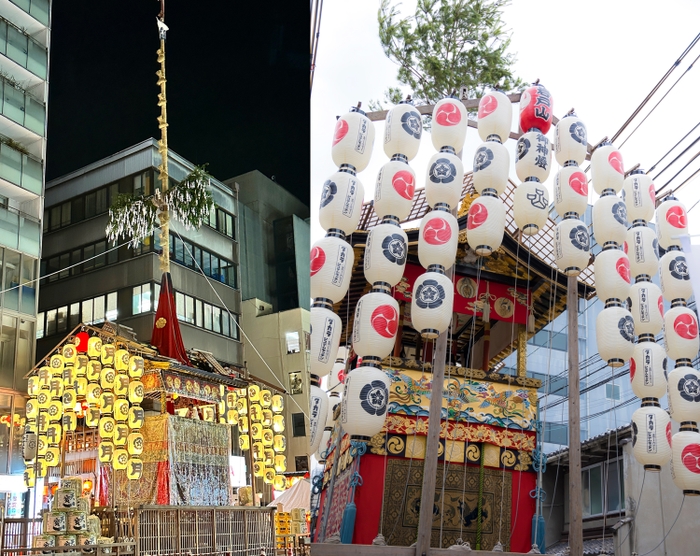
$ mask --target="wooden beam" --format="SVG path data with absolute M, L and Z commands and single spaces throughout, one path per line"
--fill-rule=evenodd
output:
M 569 416 L 569 546 L 571 555 L 578 555 L 583 554 L 582 501 L 581 482 L 581 451 L 580 428 L 580 410 L 579 401 L 580 393 L 579 370 L 578 329 L 578 309 L 577 276 L 568 276 L 567 306 L 568 328 L 568 362 L 569 372 L 568 376 L 569 386 L 568 412 Z

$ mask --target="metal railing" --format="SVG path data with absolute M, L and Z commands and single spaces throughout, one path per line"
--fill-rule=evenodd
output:
M 38 518 L 37 519 L 21 518 L 5 518 L 2 523 L 2 535 L 0 538 L 0 548 L 5 549 L 19 549 L 31 546 L 33 537 L 42 533 L 42 520 Z

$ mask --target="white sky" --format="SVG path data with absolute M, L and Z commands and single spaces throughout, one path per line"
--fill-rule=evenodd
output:
M 513 73 L 528 83 L 539 78 L 552 94 L 555 115 L 561 117 L 572 107 L 587 126 L 590 145 L 614 134 L 700 31 L 700 3 L 696 0 L 667 0 L 661 3 L 644 0 L 547 0 L 531 1 L 517 0 L 504 11 L 504 20 L 512 35 L 510 51 L 517 57 Z M 361 100 L 365 108 L 371 99 L 382 99 L 387 86 L 396 85 L 397 66 L 385 56 L 379 43 L 377 18 L 378 0 L 357 0 L 346 2 L 324 1 L 311 106 L 311 219 L 312 242 L 325 234 L 318 223 L 318 207 L 322 183 L 336 170 L 331 158 L 331 141 L 336 119 Z M 621 150 L 626 169 L 639 162 L 646 171 L 700 120 L 700 64 L 699 60 Z M 365 199 L 372 198 L 377 171 L 387 160 L 381 145 L 384 122 L 375 122 L 375 147 L 370 166 L 359 176 L 365 187 Z M 662 88 L 616 142 L 617 147 L 700 53 L 699 43 L 669 77 Z M 422 187 L 427 162 L 434 150 L 428 135 L 424 134 L 419 154 L 411 163 Z M 677 194 L 689 210 L 700 197 L 700 174 Z M 464 153 L 465 171 L 471 171 L 474 151 L 480 142 L 476 129 L 469 128 Z M 657 188 L 668 181 L 700 148 L 699 142 L 676 164 L 655 180 Z M 699 126 L 681 146 L 658 166 L 652 177 L 681 150 L 700 135 Z M 700 205 L 690 213 L 690 232 L 700 234 Z M 700 157 L 669 186 L 679 184 L 700 166 Z M 408 0 L 402 4 L 404 14 L 411 15 L 416 1 Z M 547 183 L 551 188 L 558 165 L 553 161 L 554 166 Z M 511 155 L 511 181 L 517 182 Z M 508 145 L 512 153 L 515 142 L 511 139 Z

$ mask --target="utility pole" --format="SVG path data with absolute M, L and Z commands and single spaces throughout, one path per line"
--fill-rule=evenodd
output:
M 569 422 L 569 542 L 570 554 L 577 556 L 583 554 L 582 502 L 581 479 L 580 407 L 579 402 L 580 391 L 579 372 L 578 330 L 578 281 L 576 276 L 567 276 L 567 283 L 568 349 L 568 360 L 569 374 L 568 378 L 569 392 L 568 408 Z

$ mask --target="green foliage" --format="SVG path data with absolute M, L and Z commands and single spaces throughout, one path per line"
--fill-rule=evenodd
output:
M 391 0 L 382 0 L 378 15 L 380 40 L 385 54 L 399 65 L 398 80 L 410 90 L 417 104 L 432 104 L 465 86 L 468 98 L 480 98 L 488 87 L 512 92 L 525 84 L 510 71 L 515 57 L 507 52 L 510 40 L 501 17 L 503 8 L 509 0 L 418 0 L 415 15 L 404 18 Z M 393 104 L 402 96 L 400 89 L 390 88 L 385 94 L 385 99 Z M 379 109 L 382 105 L 375 101 L 369 104 L 372 109 Z

